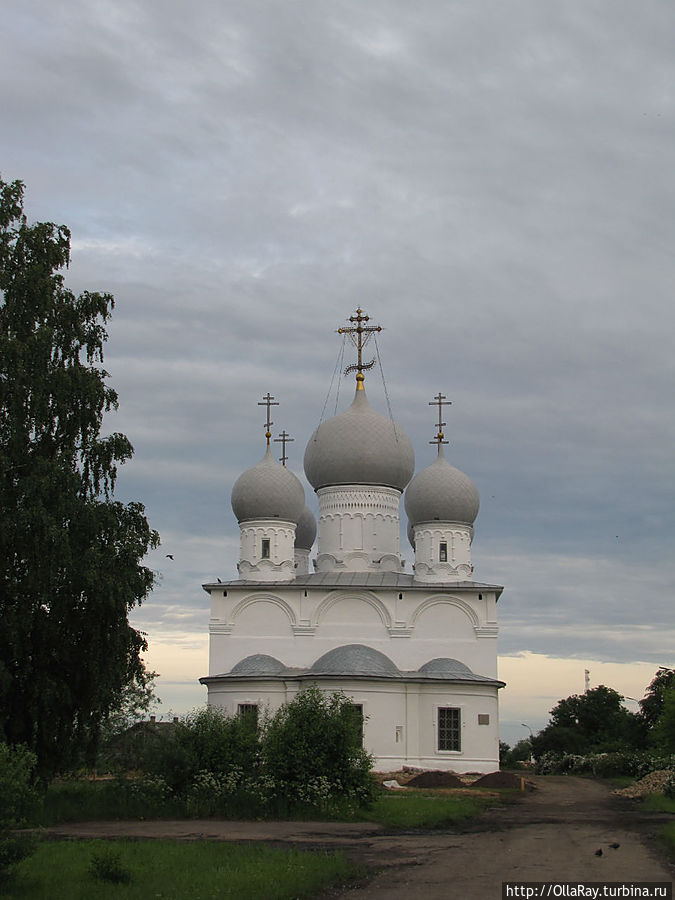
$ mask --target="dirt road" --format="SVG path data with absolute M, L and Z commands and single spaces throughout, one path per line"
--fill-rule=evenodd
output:
M 89 823 L 58 826 L 47 831 L 57 837 L 161 837 L 237 841 L 264 841 L 313 848 L 342 849 L 350 855 L 382 870 L 367 885 L 330 896 L 335 900 L 477 900 L 501 897 L 502 881 L 672 881 L 675 869 L 657 858 L 649 844 L 649 837 L 675 816 L 640 813 L 632 802 L 615 797 L 606 785 L 586 779 L 548 776 L 532 779 L 538 788 L 514 805 L 489 811 L 464 831 L 393 834 L 368 823 L 254 822 L 189 821 Z

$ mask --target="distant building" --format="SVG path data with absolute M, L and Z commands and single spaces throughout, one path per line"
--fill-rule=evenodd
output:
M 312 683 L 327 691 L 343 690 L 362 714 L 364 743 L 381 772 L 409 765 L 460 772 L 491 772 L 498 768 L 498 689 L 504 685 L 497 677 L 497 601 L 503 588 L 474 581 L 470 547 L 480 499 L 471 480 L 447 461 L 443 449 L 442 394 L 433 401 L 439 412 L 435 460 L 413 478 L 414 454 L 409 439 L 392 419 L 372 409 L 365 394 L 362 350 L 374 328 L 359 309 L 346 329 L 358 352 L 355 397 L 349 409 L 321 423 L 307 443 L 304 461 L 305 475 L 317 494 L 319 507 L 318 540 L 312 573 L 309 564 L 317 530 L 299 479 L 273 457 L 270 447 L 269 408 L 274 399 L 268 394 L 267 454 L 239 477 L 232 490 L 232 507 L 240 526 L 239 580 L 203 585 L 211 598 L 209 675 L 199 680 L 208 687 L 208 704 L 232 714 L 255 714 L 265 706 L 273 710 Z M 405 574 L 399 548 L 399 505 L 404 489 L 409 538 L 415 555 L 414 574 Z

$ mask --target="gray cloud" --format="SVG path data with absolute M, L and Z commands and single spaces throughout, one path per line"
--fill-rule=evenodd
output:
M 107 426 L 128 433 L 137 455 L 120 473 L 119 495 L 142 500 L 177 560 L 140 615 L 150 634 L 205 628 L 208 615 L 200 581 L 234 576 L 238 541 L 228 493 L 238 474 L 263 452 L 260 396 L 270 389 L 282 402 L 274 421 L 295 436 L 290 464 L 299 473 L 305 443 L 319 419 L 340 344 L 335 329 L 359 304 L 387 328 L 378 340 L 394 414 L 415 444 L 418 469 L 432 460 L 433 417 L 426 402 L 440 389 L 454 401 L 448 415 L 449 458 L 474 478 L 483 497 L 474 546 L 477 577 L 507 585 L 501 604 L 502 652 L 669 662 L 675 477 L 673 396 L 675 315 L 672 301 L 675 194 L 672 170 L 675 17 L 667 4 L 613 0 L 496 3 L 340 3 L 80 2 L 57 4 L 30 0 L 5 12 L 0 47 L 2 139 L 2 175 L 26 180 L 28 217 L 66 222 L 73 230 L 72 288 L 110 290 L 117 297 L 105 362 L 122 404 Z M 367 382 L 372 402 L 385 411 L 386 399 L 373 376 Z M 353 387 L 341 384 L 342 406 Z

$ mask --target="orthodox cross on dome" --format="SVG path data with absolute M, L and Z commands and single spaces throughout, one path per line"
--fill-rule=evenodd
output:
M 295 441 L 293 440 L 295 439 L 291 437 L 283 430 L 278 438 L 273 439 L 276 442 L 282 442 L 282 456 L 280 459 L 280 461 L 284 467 L 288 458 L 286 455 L 286 443 Z
M 265 424 L 266 432 L 267 446 L 269 447 L 270 443 L 271 433 L 270 428 L 274 423 L 271 421 L 270 416 L 271 407 L 275 405 L 279 405 L 279 403 L 274 401 L 273 395 L 272 397 L 269 392 L 264 396 L 262 402 L 258 402 L 258 406 L 267 406 L 267 419 Z
M 428 405 L 438 407 L 438 420 L 437 424 L 438 430 L 436 437 L 428 443 L 437 444 L 440 451 L 440 445 L 449 443 L 444 438 L 443 427 L 448 423 L 442 422 L 442 407 L 445 405 L 451 405 L 453 402 L 446 399 L 446 395 L 441 395 L 440 390 L 432 402 L 431 400 Z
M 355 324 L 349 327 L 338 328 L 338 334 L 348 334 L 357 351 L 357 363 L 346 367 L 343 373 L 346 375 L 353 371 L 357 371 L 356 379 L 357 383 L 357 390 L 363 390 L 363 383 L 365 379 L 363 371 L 372 368 L 375 363 L 375 358 L 369 362 L 364 364 L 362 358 L 362 352 L 372 334 L 382 330 L 381 326 L 373 326 L 362 324 L 369 322 L 369 316 L 363 314 L 361 309 L 357 308 L 356 315 L 350 316 L 349 321 Z

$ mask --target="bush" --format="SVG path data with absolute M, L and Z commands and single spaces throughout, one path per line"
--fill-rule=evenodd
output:
M 258 726 L 257 720 L 244 716 L 230 717 L 211 707 L 196 711 L 171 728 L 159 734 L 143 760 L 146 773 L 163 776 L 165 785 L 186 802 L 188 814 L 194 816 L 227 815 L 257 816 L 283 815 L 309 808 L 330 813 L 346 807 L 352 809 L 369 804 L 376 797 L 377 789 L 371 773 L 372 760 L 362 747 L 362 717 L 345 694 L 327 695 L 314 686 L 303 691 Z
M 376 785 L 371 773 L 372 759 L 362 747 L 362 720 L 350 699 L 342 693 L 326 694 L 313 685 L 302 691 L 291 701 L 280 708 L 267 724 L 262 741 L 262 757 L 265 772 L 273 777 L 288 799 L 296 798 L 301 804 L 322 809 L 338 800 L 361 806 L 370 804 L 376 796 Z
M 36 844 L 31 836 L 14 834 L 13 830 L 24 825 L 27 817 L 38 802 L 38 794 L 35 785 L 34 774 L 37 763 L 36 755 L 23 746 L 12 748 L 0 742 L 0 880 L 4 880 L 19 861 L 32 853 Z
M 253 771 L 258 767 L 260 753 L 259 738 L 255 722 L 246 717 L 230 717 L 210 707 L 192 712 L 169 730 L 157 733 L 152 742 L 146 746 L 142 765 L 146 772 L 163 777 L 171 789 L 185 796 L 200 772 L 208 772 L 218 775 L 228 775 L 232 770 Z
M 623 775 L 640 778 L 650 772 L 675 767 L 675 756 L 665 757 L 657 757 L 645 751 L 621 751 L 589 754 L 585 755 L 560 753 L 549 750 L 537 759 L 535 770 L 536 774 L 568 774 L 591 775 L 602 778 L 606 778 Z
M 105 847 L 93 853 L 88 871 L 91 876 L 96 879 L 105 882 L 115 884 L 128 884 L 131 880 L 131 872 L 123 865 L 120 851 L 112 847 Z

